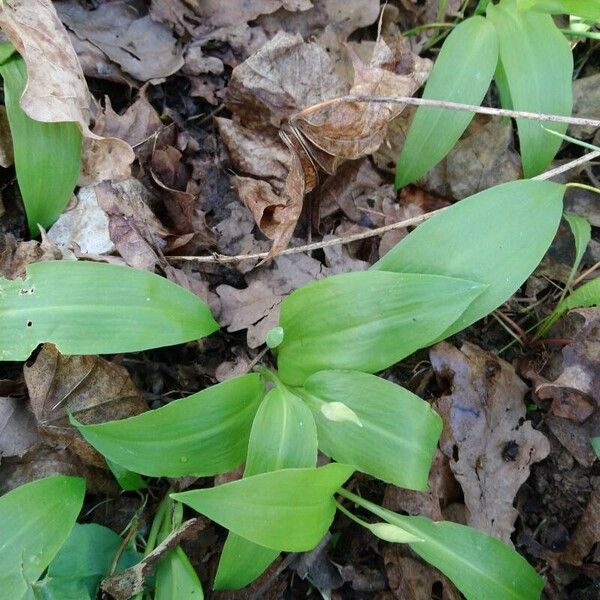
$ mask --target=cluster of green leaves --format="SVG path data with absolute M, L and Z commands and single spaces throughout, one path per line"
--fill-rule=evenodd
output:
M 20 100 L 27 84 L 27 70 L 24 60 L 16 52 L 14 46 L 8 43 L 0 43 L 0 74 L 4 83 L 4 98 L 13 144 L 16 173 L 31 235 L 35 237 L 39 234 L 38 225 L 47 228 L 53 224 L 70 200 L 79 175 L 81 158 L 82 134 L 77 124 L 70 122 L 45 123 L 31 119 L 20 106 Z
M 503 108 L 568 116 L 572 109 L 572 87 L 573 59 L 569 44 L 548 13 L 565 12 L 599 19 L 600 4 L 586 0 L 501 0 L 499 4 L 487 3 L 486 16 L 475 15 L 460 23 L 445 40 L 423 93 L 423 98 L 479 105 L 483 99 L 494 77 Z M 422 176 L 445 156 L 464 132 L 473 117 L 473 113 L 423 106 L 417 110 L 397 165 L 396 186 L 402 187 Z M 526 177 L 532 177 L 542 172 L 554 157 L 561 144 L 560 138 L 551 135 L 536 121 L 519 118 L 517 122 L 523 168 Z M 553 123 L 548 128 L 563 135 L 567 124 Z

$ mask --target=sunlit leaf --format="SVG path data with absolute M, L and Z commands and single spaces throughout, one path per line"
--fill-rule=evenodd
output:
M 16 173 L 31 234 L 36 237 L 39 233 L 38 224 L 47 229 L 58 218 L 71 198 L 80 170 L 82 135 L 78 125 L 72 122 L 50 123 L 35 121 L 24 112 L 19 103 L 27 82 L 27 71 L 25 62 L 19 55 L 15 54 L 0 64 L 0 74 L 4 81 L 4 97 L 13 143 Z
M 283 386 L 277 386 L 266 395 L 258 410 L 252 426 L 248 448 L 248 454 L 244 476 L 247 477 L 279 469 L 315 467 L 317 458 L 317 431 L 311 411 L 302 401 Z M 279 551 L 256 544 L 230 532 L 224 546 L 215 580 L 214 589 L 241 589 L 261 574 L 279 555 Z
M 495 29 L 484 17 L 476 16 L 467 19 L 454 28 L 444 43 L 429 77 L 423 94 L 423 98 L 473 104 L 480 104 L 488 89 L 498 62 L 498 43 Z M 474 113 L 423 106 L 417 110 L 401 152 L 397 167 L 396 187 L 400 188 L 422 176 L 445 156 L 459 139 L 473 117 Z
M 575 15 L 587 19 L 595 21 L 600 21 L 600 0 L 518 0 L 518 7 L 522 10 L 530 10 L 549 13 L 550 14 L 566 14 Z
M 476 281 L 410 273 L 370 272 L 350 273 L 328 277 L 301 287 L 285 299 L 281 305 L 280 324 L 284 330 L 284 340 L 278 348 L 277 359 L 281 380 L 291 385 L 302 385 L 307 376 L 317 371 L 331 369 L 349 369 L 376 373 L 432 342 L 460 316 L 485 287 Z
M 344 493 L 346 497 L 353 499 L 380 518 L 414 535 L 422 541 L 409 543 L 412 550 L 447 576 L 468 600 L 538 600 L 545 582 L 528 563 L 512 548 L 499 540 L 472 528 L 446 521 L 435 522 L 423 517 L 402 516 L 349 493 Z
M 203 600 L 204 596 L 201 583 L 195 570 L 185 553 L 179 545 L 162 557 L 157 567 L 155 575 L 155 589 L 154 600 Z
M 442 427 L 442 420 L 425 401 L 401 387 L 376 376 L 352 371 L 323 371 L 311 375 L 298 391 L 312 409 L 317 426 L 319 446 L 320 450 L 339 462 L 353 465 L 359 470 L 400 487 L 422 490 L 426 488 L 429 472 Z M 362 426 L 352 422 L 337 422 L 329 420 L 323 414 L 321 408 L 325 403 L 341 401 L 355 413 Z
M 258 374 L 248 374 L 218 384 L 186 398 L 173 401 L 163 407 L 127 419 L 92 425 L 83 425 L 71 419 L 86 440 L 107 458 L 132 471 L 154 477 L 166 476 L 177 477 L 193 475 L 208 476 L 232 470 L 244 461 L 252 421 L 264 393 L 264 387 Z
M 19 600 L 24 596 L 29 585 L 36 582 L 70 534 L 82 505 L 85 492 L 85 481 L 80 478 L 64 476 L 54 476 L 32 482 L 19 487 L 0 497 L 0 519 L 1 527 L 0 550 L 0 589 L 4 597 Z
M 568 42 L 555 25 L 551 16 L 536 12 L 516 10 L 516 0 L 504 0 L 498 5 L 488 4 L 487 15 L 496 28 L 500 45 L 500 58 L 510 91 L 512 106 L 515 110 L 546 113 L 569 116 L 572 109 L 572 88 L 573 58 Z M 531 177 L 543 172 L 560 148 L 561 140 L 547 133 L 537 121 L 525 119 L 517 119 L 520 147 L 525 177 Z M 552 123 L 547 126 L 560 133 L 565 133 L 567 124 Z
M 0 360 L 26 360 L 39 343 L 49 342 L 54 343 L 62 354 L 104 354 L 136 351 L 187 342 L 210 334 L 218 329 L 207 305 L 194 294 L 160 276 L 145 271 L 109 264 L 78 261 L 49 261 L 28 265 L 26 279 L 7 280 L 0 277 Z
M 294 552 L 307 551 L 315 547 L 323 537 L 333 520 L 336 507 L 333 494 L 352 475 L 353 467 L 333 463 L 320 468 L 286 469 L 253 476 L 214 487 L 171 494 L 172 499 L 180 501 L 231 531 L 257 544 L 277 550 Z
M 437 274 L 479 281 L 488 285 L 459 318 L 437 338 L 442 339 L 457 332 L 490 313 L 513 295 L 539 264 L 555 235 L 562 215 L 562 199 L 565 187 L 551 182 L 532 180 L 505 183 L 460 201 L 415 229 L 374 265 L 373 270 Z

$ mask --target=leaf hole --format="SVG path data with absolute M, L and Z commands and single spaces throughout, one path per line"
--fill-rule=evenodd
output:
M 32 321 L 27 321 L 27 327 L 32 327 L 33 324 Z

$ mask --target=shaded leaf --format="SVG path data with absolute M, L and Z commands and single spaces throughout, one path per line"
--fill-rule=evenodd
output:
M 251 424 L 264 392 L 264 387 L 258 375 L 252 374 L 238 377 L 213 386 L 186 398 L 173 401 L 165 406 L 125 420 L 108 422 L 96 425 L 83 425 L 71 419 L 87 441 L 109 459 L 134 472 L 156 477 L 206 476 L 227 472 L 238 466 L 245 459 Z
M 317 432 L 314 420 L 310 410 L 298 397 L 281 385 L 277 385 L 264 398 L 255 416 L 250 436 L 244 478 L 263 473 L 291 468 L 315 467 L 317 459 Z M 229 533 L 222 552 L 214 584 L 214 589 L 238 589 L 245 586 L 261 574 L 279 555 L 278 551 L 255 544 L 233 533 Z
M 399 272 L 428 273 L 470 279 L 489 285 L 438 339 L 442 339 L 459 331 L 488 314 L 513 295 L 540 262 L 556 233 L 561 217 L 564 186 L 544 181 L 531 180 L 506 183 L 477 194 L 457 203 L 418 227 L 373 266 L 374 270 Z M 493 218 L 494 226 L 490 227 L 490 218 Z
M 26 279 L 0 280 L 0 312 L 3 316 L 0 325 L 0 359 L 5 360 L 26 360 L 40 342 L 53 342 L 64 354 L 98 354 L 135 351 L 187 342 L 207 335 L 219 329 L 207 306 L 193 294 L 159 276 L 143 271 L 108 264 L 85 262 L 52 261 L 28 265 Z
M 0 65 L 0 74 L 4 81 L 4 96 L 13 142 L 15 167 L 31 235 L 35 238 L 39 233 L 38 224 L 45 228 L 50 227 L 62 212 L 70 199 L 79 175 L 80 167 L 82 138 L 81 131 L 75 123 L 45 123 L 33 120 L 24 112 L 19 103 L 27 84 L 27 71 L 24 60 L 16 54 Z
M 474 104 L 481 103 L 492 79 L 498 60 L 498 43 L 496 33 L 491 23 L 482 17 L 474 16 L 460 23 L 447 38 L 435 63 L 423 94 L 423 98 Z M 473 113 L 429 107 L 418 107 L 398 161 L 395 187 L 400 188 L 422 176 L 443 158 L 459 139 L 473 117 Z
M 600 437 L 594 437 L 596 438 L 591 438 L 591 444 L 597 457 L 600 458 Z
M 418 274 L 375 272 L 374 271 L 336 275 L 307 285 L 294 292 L 284 300 L 281 306 L 280 323 L 284 330 L 284 340 L 278 348 L 277 357 L 281 380 L 291 385 L 302 385 L 307 376 L 318 371 L 328 369 L 350 369 L 372 372 L 382 370 L 432 342 L 456 320 L 485 287 L 474 281 Z
M 600 278 L 597 277 L 583 284 L 577 288 L 557 305 L 553 311 L 549 316 L 547 321 L 544 322 L 540 334 L 546 333 L 560 317 L 567 312 L 576 308 L 586 308 L 600 305 Z
M 43 479 L 24 485 L 0 497 L 0 518 L 3 542 L 0 548 L 0 588 L 7 597 L 18 599 L 24 597 L 29 584 L 33 584 L 43 572 L 68 537 L 82 506 L 85 490 L 84 479 L 64 476 L 57 476 Z
M 330 464 L 320 468 L 286 469 L 257 475 L 215 487 L 171 494 L 172 498 L 184 503 L 235 533 L 253 542 L 276 550 L 293 551 L 307 551 L 316 546 L 331 524 L 335 513 L 334 492 L 353 474 L 352 466 L 337 464 Z
M 310 376 L 298 392 L 311 407 L 317 425 L 319 449 L 337 461 L 352 465 L 357 469 L 373 476 L 401 487 L 413 489 L 426 489 L 428 476 L 442 426 L 442 421 L 426 402 L 403 388 L 373 375 L 349 371 L 321 371 Z M 362 426 L 352 422 L 336 422 L 325 417 L 322 408 L 331 402 L 341 402 L 355 413 Z
M 402 516 L 348 493 L 343 495 L 365 507 L 371 512 L 389 523 L 396 525 L 424 541 L 409 544 L 412 550 L 447 576 L 465 596 L 467 600 L 538 600 L 545 582 L 528 563 L 508 545 L 475 529 L 447 521 L 435 522 L 423 517 Z
M 568 42 L 554 23 L 551 16 L 529 11 L 516 10 L 516 0 L 503 0 L 499 5 L 489 4 L 487 8 L 487 16 L 496 29 L 500 45 L 500 58 L 510 91 L 513 109 L 570 116 L 572 108 L 572 90 L 573 58 Z M 525 177 L 532 177 L 542 172 L 554 157 L 561 144 L 561 140 L 545 132 L 538 121 L 517 119 L 522 160 Z M 549 128 L 562 134 L 566 132 L 567 124 L 549 123 Z
M 591 225 L 584 217 L 574 214 L 565 214 L 564 217 L 568 224 L 574 237 L 576 254 L 575 260 L 569 277 L 569 282 L 573 279 L 580 265 L 588 244 L 591 238 Z
M 155 575 L 155 587 L 154 600 L 203 600 L 204 596 L 201 583 L 195 570 L 185 553 L 179 545 L 176 548 L 168 552 L 160 561 L 157 567 Z

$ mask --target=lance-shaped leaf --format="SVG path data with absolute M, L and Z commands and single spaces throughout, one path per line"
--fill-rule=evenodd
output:
M 23 201 L 31 235 L 36 237 L 39 233 L 38 224 L 45 228 L 50 227 L 62 212 L 70 199 L 76 184 L 80 168 L 82 140 L 82 134 L 77 124 L 72 122 L 62 122 L 48 123 L 36 121 L 29 117 L 20 106 L 20 100 L 27 83 L 27 69 L 24 61 L 19 55 L 15 54 L 0 65 L 0 74 L 4 81 L 4 96 L 13 143 L 16 173 Z
M 244 477 L 248 477 L 262 473 L 290 468 L 315 467 L 317 458 L 317 430 L 312 414 L 307 405 L 283 386 L 279 384 L 266 395 L 258 410 L 253 423 L 248 446 L 248 453 Z M 279 551 L 256 544 L 230 532 L 223 548 L 214 585 L 214 589 L 239 589 L 250 583 L 264 571 L 279 555 Z
M 71 418 L 71 422 L 78 427 L 84 438 L 108 459 L 134 472 L 156 477 L 209 476 L 232 470 L 244 461 L 253 417 L 264 394 L 264 386 L 257 374 L 248 374 L 218 384 L 186 398 L 173 401 L 163 407 L 127 419 L 92 425 L 82 425 Z
M 78 261 L 50 261 L 31 264 L 27 268 L 27 278 L 11 280 L 0 278 L 0 360 L 26 360 L 39 343 L 49 342 L 55 344 L 63 354 L 104 354 L 136 351 L 181 343 L 197 339 L 216 331 L 218 327 L 205 303 L 194 294 L 160 276 L 148 272 L 115 265 Z
M 600 2 L 597 0 L 518 0 L 518 8 L 521 10 L 530 10 L 552 14 L 566 14 L 575 15 L 585 19 L 596 21 L 600 21 Z
M 521 555 L 509 546 L 499 540 L 472 528 L 446 521 L 435 522 L 423 517 L 402 516 L 371 503 L 348 492 L 344 492 L 344 496 L 356 502 L 387 522 L 398 526 L 422 541 L 408 543 L 412 550 L 447 576 L 465 596 L 467 600 L 538 600 L 545 582 Z
M 445 41 L 435 63 L 423 93 L 423 98 L 480 105 L 488 89 L 498 62 L 498 43 L 496 33 L 491 23 L 481 16 L 474 16 L 464 21 L 455 28 Z M 469 112 L 422 106 L 417 110 L 401 152 L 397 167 L 396 187 L 400 188 L 422 176 L 445 156 L 459 139 L 473 117 L 473 113 Z
M 296 552 L 308 551 L 317 545 L 328 529 L 333 519 L 336 508 L 333 493 L 352 475 L 352 466 L 333 463 L 320 468 L 288 469 L 260 474 L 215 487 L 171 494 L 172 498 L 184 503 L 235 533 L 257 544 L 276 550 Z
M 407 390 L 376 376 L 353 371 L 324 371 L 312 374 L 298 391 L 311 408 L 317 425 L 319 449 L 337 461 L 352 465 L 359 470 L 400 487 L 419 490 L 426 489 L 429 472 L 442 427 L 442 420 L 431 408 L 429 404 Z M 362 426 L 350 421 L 332 421 L 324 415 L 322 408 L 332 402 L 342 402 L 355 413 Z
M 12 490 L 0 498 L 0 521 L 2 528 L 0 547 L 0 590 L 5 598 L 19 599 L 24 596 L 29 585 L 34 583 L 46 568 L 67 538 L 75 522 L 81 508 L 85 492 L 85 481 L 79 477 L 55 476 L 35 481 Z
M 429 273 L 475 280 L 489 285 L 456 321 L 443 332 L 439 339 L 452 335 L 488 314 L 513 295 L 540 262 L 553 239 L 561 218 L 564 186 L 544 181 L 531 180 L 511 182 L 492 188 L 460 201 L 415 229 L 372 267 L 378 271 Z
M 181 547 L 178 546 L 162 557 L 156 569 L 154 600 L 203 600 L 204 596 L 201 583 L 195 570 L 187 556 Z
M 518 110 L 570 116 L 572 108 L 572 91 L 573 57 L 568 42 L 556 26 L 550 15 L 529 11 L 517 10 L 516 0 L 504 0 L 498 5 L 488 4 L 487 16 L 494 25 L 498 35 L 501 61 L 508 84 L 513 108 Z M 560 146 L 562 140 L 547 133 L 536 120 L 517 119 L 523 170 L 526 177 L 532 177 L 542 172 L 554 157 Z M 562 134 L 567 130 L 567 124 L 549 123 L 549 128 Z
M 570 273 L 567 286 L 569 286 L 577 271 L 580 265 L 591 237 L 591 225 L 584 217 L 574 214 L 565 214 L 564 218 L 567 222 L 574 238 L 576 255 L 575 260 Z
M 376 372 L 389 366 L 432 342 L 460 316 L 485 287 L 477 281 L 411 273 L 389 273 L 372 271 L 342 274 L 326 278 L 304 286 L 287 297 L 281 305 L 280 324 L 284 330 L 284 340 L 278 348 L 278 363 L 280 378 L 287 384 L 298 386 L 311 374 L 320 370 L 343 369 Z

